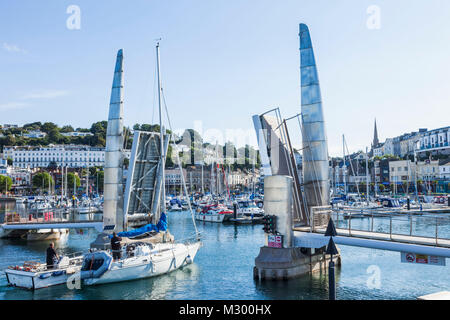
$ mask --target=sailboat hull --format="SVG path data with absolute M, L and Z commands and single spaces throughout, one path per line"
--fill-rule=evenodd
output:
M 130 258 L 117 262 L 113 262 L 110 268 L 101 277 L 84 279 L 84 285 L 94 285 L 126 281 L 147 278 L 169 273 L 193 262 L 194 258 L 198 251 L 201 245 L 201 242 L 196 242 L 192 244 L 175 244 L 172 249 L 160 253 L 156 253 L 146 256 L 141 256 L 134 258 Z

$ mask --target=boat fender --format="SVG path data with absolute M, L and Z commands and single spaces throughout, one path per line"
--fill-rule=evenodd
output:
M 53 276 L 60 276 L 66 273 L 65 272 L 64 270 L 59 270 L 61 271 L 56 271 L 51 274 Z
M 53 274 L 51 273 L 44 273 L 46 274 L 42 274 L 38 277 L 41 279 L 45 279 L 48 278 Z
M 188 257 L 187 255 L 185 259 L 186 263 L 187 264 L 191 264 L 193 262 L 191 257 L 190 256 L 189 254 Z

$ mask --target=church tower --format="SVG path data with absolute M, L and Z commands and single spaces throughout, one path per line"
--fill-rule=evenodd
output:
M 372 146 L 372 148 L 376 147 L 379 143 L 377 128 L 376 120 L 375 118 L 374 129 L 374 136 Z

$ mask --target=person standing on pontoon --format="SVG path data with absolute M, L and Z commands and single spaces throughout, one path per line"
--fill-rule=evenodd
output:
M 54 244 L 52 241 L 46 251 L 46 259 L 47 269 L 53 269 L 59 258 L 59 257 L 54 248 Z
M 113 236 L 111 239 L 111 248 L 113 256 L 113 259 L 114 261 L 122 259 L 121 258 L 121 245 L 120 241 L 122 241 L 122 238 L 117 236 L 116 232 L 113 232 Z

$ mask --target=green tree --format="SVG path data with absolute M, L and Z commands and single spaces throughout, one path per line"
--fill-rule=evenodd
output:
M 74 132 L 74 128 L 70 125 L 66 125 L 62 127 L 60 131 L 61 132 L 66 133 L 70 132 Z
M 41 131 L 46 132 L 47 134 L 49 133 L 53 130 L 58 130 L 59 133 L 59 129 L 57 125 L 51 122 L 47 122 L 43 124 L 41 128 Z
M 73 193 L 75 193 L 75 190 L 73 190 L 74 182 L 75 180 L 75 186 L 76 188 L 80 187 L 81 183 L 80 179 L 78 176 L 71 172 L 70 171 L 67 175 L 67 182 L 69 190 L 72 189 Z
M 54 128 L 49 131 L 47 136 L 46 138 L 48 139 L 49 143 L 58 144 L 64 141 L 64 136 L 62 136 L 57 128 Z
M 6 176 L 0 175 L 0 192 L 4 193 L 6 189 L 6 191 L 9 191 L 11 189 L 12 183 L 12 179 L 10 177 Z
M 101 170 L 101 167 L 89 167 L 89 172 L 90 176 L 93 176 L 97 173 L 96 172 Z
M 16 144 L 16 140 L 14 135 L 10 134 L 6 136 L 5 143 L 6 146 L 14 146 Z
M 103 192 L 104 182 L 104 171 L 98 171 L 97 174 L 95 181 L 95 185 L 96 189 L 98 187 L 99 192 Z M 97 184 L 98 182 L 98 186 Z
M 58 167 L 57 163 L 55 161 L 51 161 L 47 167 L 47 168 L 49 171 L 53 171 L 57 169 Z
M 140 130 L 142 131 L 155 132 L 159 132 L 160 130 L 160 126 L 156 124 L 154 125 L 147 124 L 143 124 L 140 126 Z
M 165 168 L 170 168 L 174 167 L 174 160 L 175 160 L 173 156 L 173 149 L 172 144 L 169 144 L 167 152 L 166 159 Z
M 41 122 L 32 122 L 34 123 L 25 124 L 23 127 L 23 129 L 34 131 L 37 130 L 41 130 L 42 124 Z
M 32 181 L 33 188 L 38 189 L 42 189 L 40 190 L 44 191 L 44 189 L 48 189 L 50 185 L 54 185 L 54 181 L 50 174 L 45 171 L 43 171 L 38 173 L 33 176 Z
M 123 160 L 123 165 L 127 170 L 129 166 L 129 162 L 130 160 L 129 159 L 125 157 Z
M 100 134 L 105 136 L 106 138 L 106 133 L 108 121 L 100 121 L 98 122 L 93 123 L 90 129 L 90 132 L 94 134 Z

